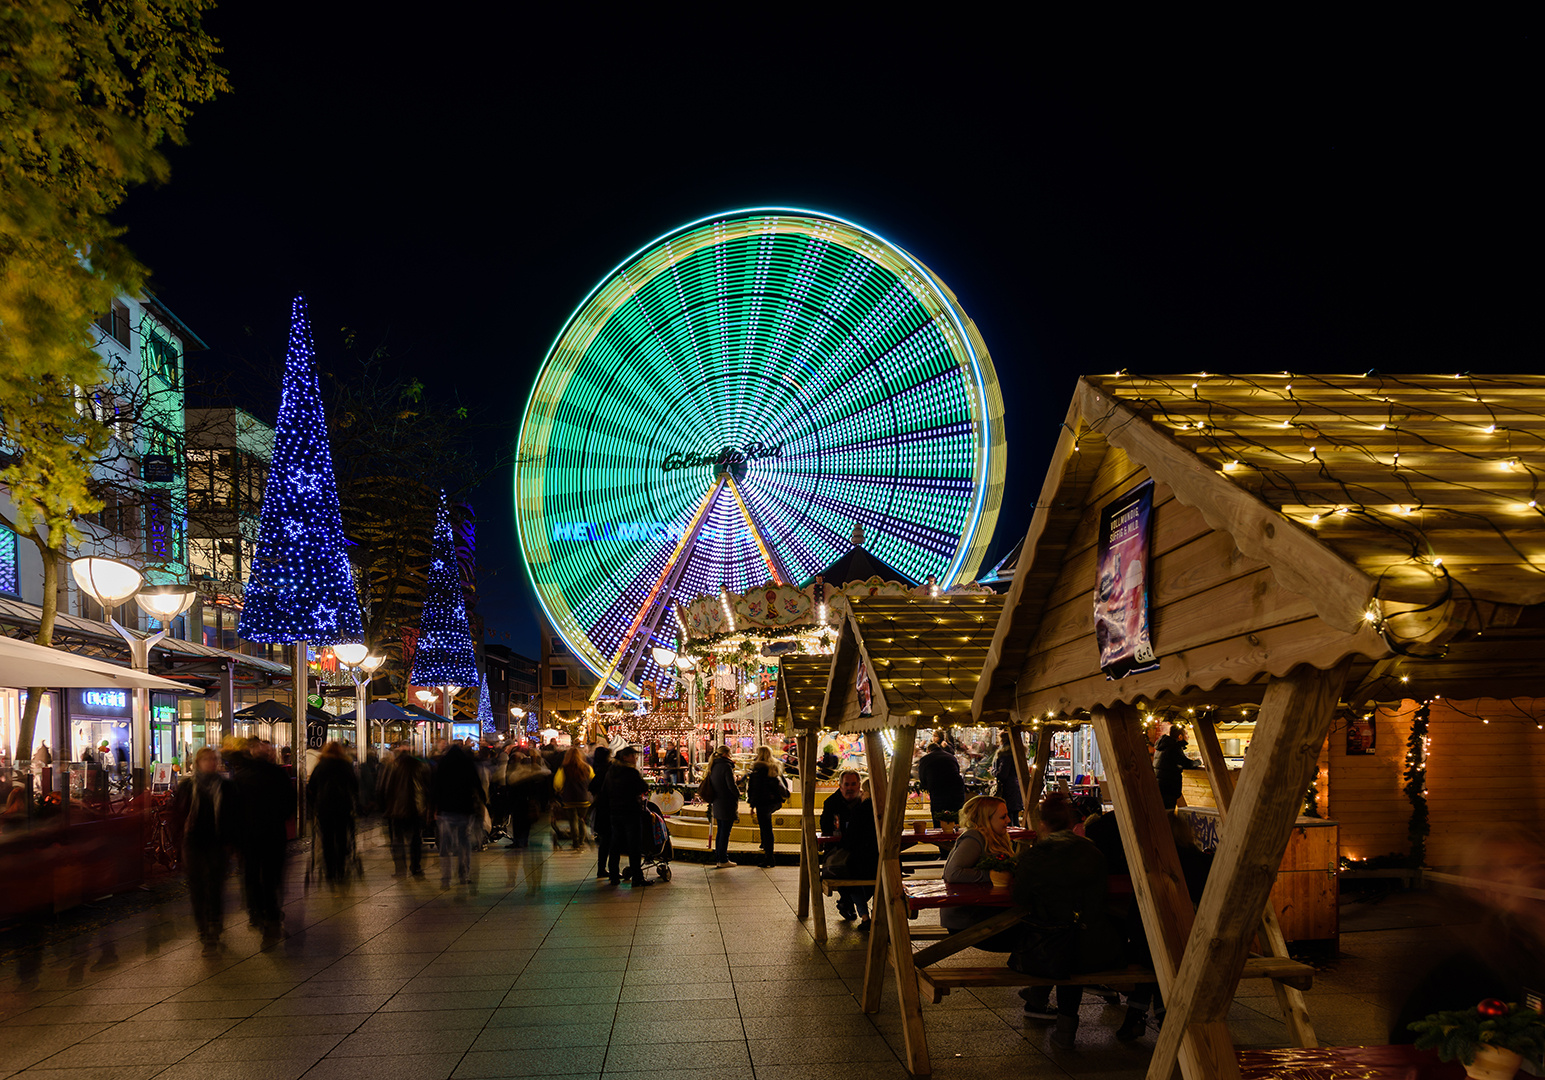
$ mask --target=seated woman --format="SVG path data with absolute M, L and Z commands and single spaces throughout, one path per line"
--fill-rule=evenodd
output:
M 954 845 L 943 871 L 943 881 L 952 884 L 985 884 L 990 882 L 989 872 L 976 867 L 985 854 L 1012 859 L 1017 856 L 1016 846 L 1008 837 L 1009 815 L 1005 800 L 990 795 L 978 795 L 966 802 L 961 810 L 962 821 L 966 828 Z M 952 934 L 1004 912 L 1004 907 L 974 906 L 956 906 L 941 908 L 940 923 Z M 1019 928 L 1013 927 L 975 946 L 985 951 L 1012 952 L 1020 936 Z
M 1068 963 L 1074 973 L 1085 973 L 1111 969 L 1122 964 L 1125 939 L 1107 911 L 1108 876 L 1106 858 L 1094 843 L 1073 831 L 1083 818 L 1068 796 L 1055 791 L 1042 801 L 1039 812 L 1044 834 L 1020 856 L 1016 869 L 1013 896 L 1015 903 L 1027 909 L 1032 922 L 1043 927 L 1074 927 Z M 1051 1044 L 1061 1049 L 1073 1049 L 1084 987 L 1073 984 L 1057 984 L 1057 1010 L 1049 1011 L 1050 987 L 1030 987 L 1022 992 L 1026 1017 L 1057 1021 Z M 1021 945 L 1035 932 L 1027 927 Z

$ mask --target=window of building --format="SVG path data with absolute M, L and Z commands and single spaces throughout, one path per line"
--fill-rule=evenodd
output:
M 137 537 L 137 528 L 139 517 L 139 508 L 135 502 L 110 489 L 98 488 L 92 492 L 103 504 L 102 510 L 82 516 L 84 520 L 95 523 L 109 533 L 125 537 Z
M 15 533 L 0 525 L 0 594 L 19 597 L 19 562 L 18 539 Z
M 130 347 L 129 309 L 123 301 L 114 300 L 110 310 L 96 320 L 96 325 L 110 338 L 125 348 Z
M 566 688 L 568 684 L 568 673 L 566 669 L 556 667 L 551 669 L 551 686 L 555 688 Z
M 180 355 L 176 347 L 161 328 L 151 325 L 148 320 L 141 326 L 143 368 L 146 374 L 156 376 L 165 387 L 174 388 L 178 385 Z

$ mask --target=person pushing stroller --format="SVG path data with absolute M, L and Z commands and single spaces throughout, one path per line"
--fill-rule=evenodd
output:
M 605 798 L 610 814 L 610 842 L 607 871 L 612 884 L 621 883 L 620 857 L 625 853 L 628 857 L 627 879 L 632 887 L 646 887 L 653 883 L 646 880 L 640 865 L 647 819 L 644 805 L 650 787 L 636 766 L 638 750 L 630 745 L 617 750 L 605 775 Z

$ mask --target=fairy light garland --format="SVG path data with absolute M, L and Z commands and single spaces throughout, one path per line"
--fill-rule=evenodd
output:
M 1413 716 L 1412 727 L 1407 739 L 1407 747 L 1404 765 L 1404 793 L 1412 808 L 1408 829 L 1410 844 L 1410 865 L 1415 868 L 1424 865 L 1426 854 L 1426 842 L 1430 829 L 1427 795 L 1427 774 L 1431 759 L 1430 738 L 1430 702 L 1421 702 Z

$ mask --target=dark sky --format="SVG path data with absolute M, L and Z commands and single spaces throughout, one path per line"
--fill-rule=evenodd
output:
M 792 7 L 704 21 L 612 16 L 587 4 L 562 17 L 529 5 L 355 9 L 349 22 L 318 21 L 329 6 L 280 0 L 216 9 L 208 23 L 223 42 L 235 92 L 199 109 L 165 188 L 134 191 L 121 217 L 163 300 L 212 346 L 196 363 L 218 369 L 235 354 L 280 359 L 292 295 L 309 293 L 324 369 L 341 355 L 339 326 L 386 343 L 435 398 L 483 404 L 511 444 L 538 363 L 574 304 L 626 254 L 679 224 L 718 211 L 753 205 L 803 206 L 851 219 L 909 250 L 951 287 L 988 342 L 1008 403 L 1009 491 L 993 551 L 1003 553 L 1021 535 L 1078 373 L 1113 371 L 1519 371 L 1539 368 L 1537 236 L 1539 56 L 1524 15 L 1493 10 L 1437 19 L 1399 8 L 1399 23 L 1115 23 L 1074 32 L 937 8 L 926 22 L 883 16 L 801 18 Z M 488 623 L 528 655 L 537 649 L 531 600 L 518 559 L 507 470 L 478 490 L 481 610 Z

